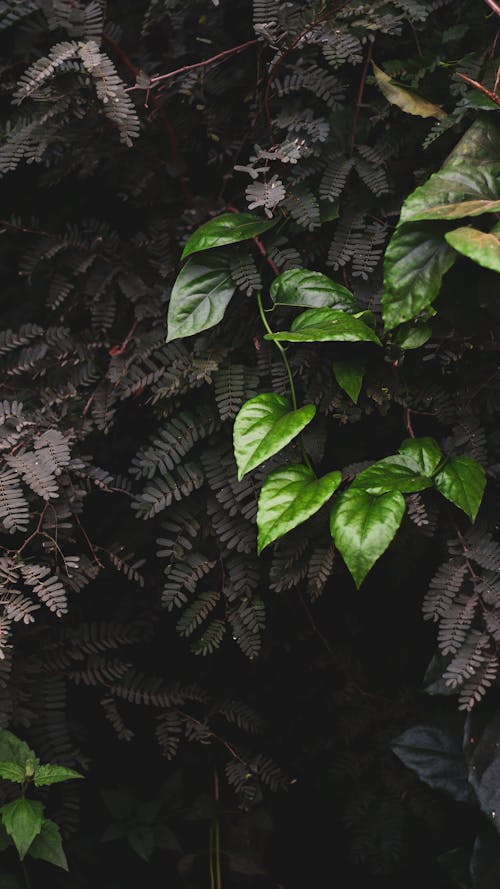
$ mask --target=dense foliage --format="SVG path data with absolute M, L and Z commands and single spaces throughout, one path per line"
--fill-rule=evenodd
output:
M 498 649 L 500 638 L 498 283 L 500 240 L 499 18 L 494 1 L 403 0 L 288 2 L 281 0 L 133 0 L 125 5 L 97 0 L 6 0 L 0 3 L 2 64 L 2 258 L 0 519 L 2 523 L 0 659 L 1 725 L 32 746 L 41 760 L 85 774 L 29 804 L 42 828 L 42 802 L 68 857 L 70 875 L 37 860 L 28 864 L 33 885 L 123 887 L 137 885 L 294 887 L 347 877 L 370 886 L 491 887 L 498 885 Z M 2 812 L 18 811 L 17 789 L 0 761 Z M 4 889 L 19 887 L 15 848 L 0 853 Z

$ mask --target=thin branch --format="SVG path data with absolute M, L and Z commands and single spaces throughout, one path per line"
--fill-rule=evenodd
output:
M 371 62 L 373 52 L 374 42 L 370 42 L 362 73 L 357 97 L 355 110 L 352 127 L 350 146 L 350 153 L 352 157 L 354 149 L 359 118 L 369 66 Z
M 179 68 L 165 74 L 151 78 L 145 86 L 136 85 L 127 89 L 128 92 L 140 89 L 150 89 L 167 80 L 179 74 L 185 73 L 217 62 L 241 52 L 257 43 L 257 39 L 252 39 L 240 45 L 233 47 L 205 60 Z
M 473 87 L 485 95 L 498 106 L 500 107 L 500 97 L 480 83 L 461 73 L 457 72 L 458 76 Z
M 484 0 L 487 4 L 496 14 L 500 16 L 500 5 L 494 0 Z

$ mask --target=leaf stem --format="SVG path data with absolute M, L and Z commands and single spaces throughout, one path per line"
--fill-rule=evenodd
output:
M 215 822 L 215 854 L 216 876 L 216 889 L 222 889 L 221 872 L 220 847 L 220 823 L 218 817 Z
M 25 862 L 22 859 L 20 862 L 24 881 L 26 888 L 27 889 L 31 889 L 31 883 Z
M 210 824 L 209 833 L 209 863 L 210 885 L 210 889 L 215 889 L 214 857 L 213 839 L 214 829 L 213 820 Z
M 279 341 L 273 340 L 280 353 L 286 369 L 289 381 L 292 404 L 294 410 L 297 410 L 297 400 L 292 371 L 284 348 Z M 260 316 L 263 324 L 268 334 L 272 335 L 273 332 L 267 320 L 260 290 L 257 295 Z M 300 446 L 304 461 L 311 471 L 314 471 L 310 460 L 301 441 Z

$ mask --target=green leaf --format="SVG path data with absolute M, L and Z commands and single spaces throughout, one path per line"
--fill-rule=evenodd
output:
M 486 233 L 469 226 L 465 226 L 453 230 L 445 235 L 447 243 L 457 251 L 485 268 L 500 272 L 500 230 L 498 225 L 491 232 Z
M 497 161 L 500 156 L 500 128 L 496 121 L 481 115 L 467 130 L 447 158 L 445 163 L 446 167 L 456 164 L 461 164 L 467 160 L 474 164 L 484 161 Z
M 413 459 L 419 467 L 419 471 L 425 476 L 430 477 L 435 473 L 443 459 L 442 451 L 436 441 L 430 437 L 421 437 L 423 438 L 405 439 L 398 450 L 401 454 Z
M 467 778 L 466 761 L 459 741 L 452 732 L 433 726 L 415 726 L 402 733 L 392 744 L 392 749 L 405 766 L 417 773 L 420 779 L 436 790 L 445 792 L 461 803 L 471 801 L 471 793 Z
M 402 207 L 399 224 L 427 220 L 448 220 L 500 211 L 500 162 L 476 162 L 464 161 L 445 166 L 442 170 L 434 174 L 408 197 Z
M 398 491 L 402 493 L 411 493 L 420 491 L 432 486 L 432 480 L 421 473 L 418 463 L 409 456 L 401 455 L 395 455 L 380 460 L 360 473 L 354 481 L 351 487 L 355 489 L 361 488 L 371 494 L 378 495 L 393 491 Z
M 73 779 L 80 779 L 85 776 L 69 768 L 56 765 L 47 764 L 36 768 L 34 778 L 34 783 L 37 787 L 50 785 Z
M 320 308 L 316 309 L 309 309 L 299 315 L 293 322 L 290 331 L 283 331 L 265 335 L 265 339 L 277 341 L 298 342 L 315 342 L 332 341 L 355 342 L 363 341 L 375 343 L 381 345 L 380 341 L 372 329 L 365 324 L 362 320 L 337 309 L 327 308 Z
M 223 251 L 190 259 L 177 277 L 171 293 L 168 311 L 168 331 L 167 342 L 194 335 L 219 323 L 223 317 L 228 304 L 236 289 L 231 275 L 227 253 Z
M 236 214 L 230 213 L 223 214 L 204 223 L 191 235 L 184 248 L 182 255 L 182 260 L 194 253 L 250 239 L 258 236 L 276 225 L 278 219 L 266 220 L 260 218 L 254 214 L 245 212 Z
M 420 348 L 428 341 L 432 334 L 432 329 L 430 325 L 425 323 L 417 324 L 411 320 L 401 325 L 393 336 L 392 341 L 393 344 L 404 350 L 410 350 Z
M 139 825 L 135 825 L 128 830 L 127 834 L 127 838 L 132 848 L 137 855 L 145 861 L 149 862 L 155 848 L 155 840 L 154 831 L 151 826 Z
M 441 471 L 435 476 L 434 483 L 437 489 L 443 496 L 465 512 L 474 523 L 482 500 L 486 482 L 486 477 L 483 467 L 473 459 L 465 456 L 457 456 L 449 459 Z
M 234 450 L 238 471 L 238 479 L 242 479 L 244 475 L 278 452 L 293 440 L 310 422 L 315 415 L 316 409 L 314 405 L 308 405 L 293 411 L 288 399 L 273 393 L 257 395 L 245 403 L 235 418 L 233 434 Z
M 26 772 L 26 765 L 31 763 L 33 767 L 38 763 L 38 759 L 26 743 L 22 741 L 9 731 L 5 729 L 0 729 L 0 761 L 3 763 L 14 763 L 21 767 L 24 775 Z
M 22 785 L 26 777 L 25 773 L 25 769 L 15 763 L 9 762 L 0 762 L 0 777 L 2 778 Z
M 424 118 L 433 117 L 441 120 L 447 116 L 443 109 L 431 102 L 406 89 L 395 84 L 389 76 L 372 61 L 372 65 L 378 87 L 389 102 L 395 105 L 408 114 L 419 116 Z
M 392 541 L 401 523 L 405 509 L 404 496 L 398 491 L 392 491 L 378 496 L 371 494 L 360 488 L 351 487 L 341 494 L 334 504 L 330 516 L 330 528 L 332 537 L 352 576 L 358 589 L 368 573 Z
M 314 308 L 331 307 L 349 312 L 356 310 L 356 304 L 352 292 L 342 285 L 335 282 L 322 273 L 301 269 L 291 269 L 283 273 L 274 279 L 269 292 L 274 303 L 282 305 L 301 306 Z
M 305 521 L 319 510 L 331 497 L 341 482 L 341 473 L 337 471 L 331 472 L 318 480 L 308 466 L 298 464 L 278 469 L 267 478 L 260 492 L 257 516 L 258 536 L 258 554 L 268 545 Z
M 34 839 L 40 832 L 43 820 L 43 806 L 40 802 L 24 798 L 19 798 L 4 806 L 0 810 L 3 824 L 7 832 L 12 838 L 22 861 Z
M 334 374 L 338 385 L 342 388 L 355 404 L 357 403 L 362 384 L 364 373 L 364 364 L 356 361 L 336 361 L 333 365 Z
M 386 330 L 390 330 L 402 323 L 411 320 L 431 304 L 439 293 L 443 275 L 449 270 L 456 260 L 456 254 L 447 244 L 444 238 L 447 229 L 439 224 L 420 225 L 399 227 L 389 241 L 384 260 L 384 294 L 382 298 L 383 316 Z
M 41 830 L 29 848 L 29 855 L 36 859 L 43 860 L 67 871 L 68 867 L 66 856 L 63 849 L 59 828 L 55 822 L 49 819 L 44 819 L 42 823 Z

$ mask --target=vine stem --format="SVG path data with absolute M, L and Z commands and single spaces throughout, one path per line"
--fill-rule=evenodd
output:
M 292 404 L 294 410 L 297 410 L 297 400 L 292 371 L 284 348 L 279 341 L 273 340 L 280 353 L 286 369 L 289 381 Z M 268 334 L 273 335 L 273 332 L 267 320 L 262 301 L 262 296 L 259 291 L 257 295 L 260 316 L 263 324 Z M 301 441 L 300 444 L 301 452 L 305 463 L 312 472 L 314 472 L 311 462 Z

